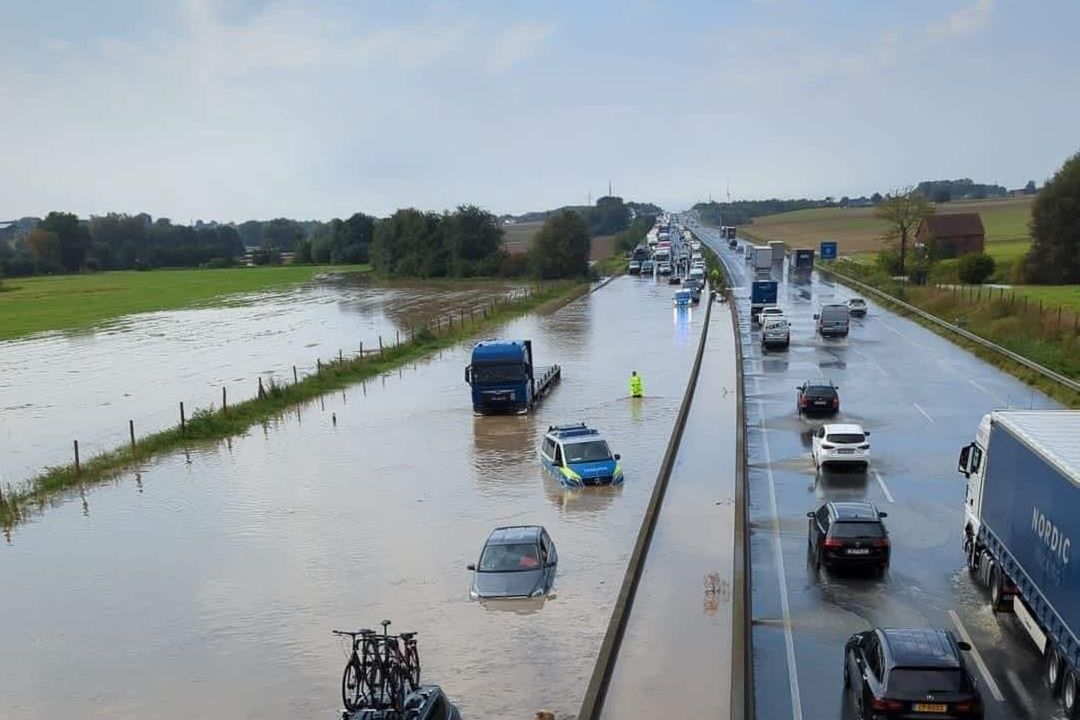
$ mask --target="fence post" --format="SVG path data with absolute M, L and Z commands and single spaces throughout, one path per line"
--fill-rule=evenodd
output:
M 224 385 L 222 388 L 222 408 L 223 414 L 227 409 L 227 389 Z
M 343 363 L 343 353 L 342 349 L 339 348 L 339 364 Z
M 258 398 L 261 399 L 264 397 L 264 389 L 261 377 L 260 375 L 257 379 L 258 381 Z
M 298 384 L 298 376 L 297 369 L 295 365 L 292 366 L 292 367 L 294 379 L 294 384 Z
M 80 459 L 79 452 L 79 444 L 77 439 L 73 440 L 74 452 L 74 456 L 75 474 L 78 475 L 81 473 Z
M 183 433 L 186 429 L 186 419 L 185 415 L 184 404 L 182 400 L 179 404 L 180 410 L 180 422 L 181 430 Z
M 130 440 L 132 453 L 134 456 L 136 446 L 135 433 L 134 428 L 133 419 L 129 419 L 129 428 Z
M 400 330 L 396 328 L 395 332 L 396 334 L 396 338 L 395 345 L 400 345 Z
M 1057 329 L 1059 333 L 1061 330 L 1061 328 L 1062 306 L 1058 306 L 1057 321 Z
M 363 355 L 364 351 L 363 348 L 363 341 L 361 340 L 360 342 L 359 351 L 361 359 L 363 359 Z
M 379 349 L 379 353 L 380 357 L 382 356 L 383 352 L 383 344 L 382 339 L 380 334 L 378 337 Z

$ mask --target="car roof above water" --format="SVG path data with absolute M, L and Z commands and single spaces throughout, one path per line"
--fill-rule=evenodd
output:
M 537 541 L 543 529 L 541 526 L 529 525 L 527 526 L 507 526 L 495 528 L 490 534 L 486 544 L 514 544 Z
M 915 628 L 913 629 L 881 629 L 880 631 L 895 666 L 914 667 L 959 668 L 960 664 L 957 649 L 950 633 L 946 630 L 933 628 Z

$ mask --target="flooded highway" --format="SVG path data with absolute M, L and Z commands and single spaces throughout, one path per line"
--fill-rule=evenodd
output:
M 72 439 L 79 439 L 83 458 L 127 443 L 129 420 L 134 420 L 137 434 L 147 434 L 179 423 L 179 402 L 184 401 L 189 416 L 198 407 L 220 406 L 221 388 L 226 386 L 230 403 L 255 396 L 258 378 L 291 381 L 294 364 L 301 375 L 313 371 L 317 358 L 330 359 L 341 350 L 348 353 L 377 346 L 379 337 L 392 343 L 398 333 L 435 315 L 475 306 L 520 290 L 519 285 L 494 283 L 472 288 L 464 285 L 376 284 L 368 275 L 332 273 L 306 285 L 264 293 L 233 296 L 225 306 L 129 315 L 91 330 L 43 334 L 0 343 L 4 371 L 0 378 L 0 484 L 17 483 L 38 474 L 47 466 L 72 462 Z
M 992 614 L 985 592 L 971 584 L 961 549 L 964 483 L 955 470 L 960 446 L 970 442 L 982 414 L 1006 407 L 1055 407 L 1053 401 L 928 330 L 871 302 L 867 318 L 853 318 L 849 337 L 827 341 L 815 336 L 813 314 L 823 302 L 844 302 L 857 294 L 817 273 L 801 285 L 774 268 L 780 287 L 780 303 L 792 327 L 790 350 L 761 352 L 759 332 L 750 326 L 748 292 L 752 270 L 709 229 L 701 234 L 721 252 L 738 283 L 746 380 L 751 538 L 754 692 L 758 718 L 830 719 L 855 717 L 850 697 L 842 688 L 842 652 L 849 634 L 873 627 L 943 627 L 971 637 L 978 659 L 972 662 L 989 719 L 1056 717 L 1061 713 L 1039 680 L 1039 657 L 1012 615 Z M 808 562 L 806 514 L 827 500 L 870 499 L 886 512 L 892 543 L 891 566 L 883 579 L 818 571 Z M 872 462 L 868 472 L 815 471 L 810 455 L 810 434 L 823 422 L 798 416 L 795 410 L 795 389 L 802 381 L 824 377 L 838 384 L 841 403 L 840 421 L 859 422 L 872 433 Z
M 500 336 L 533 339 L 537 362 L 563 364 L 562 382 L 531 416 L 474 418 L 463 373 L 471 348 L 465 345 L 301 408 L 278 422 L 227 443 L 169 456 L 66 502 L 18 527 L 0 554 L 3 594 L 0 717 L 200 718 L 204 717 L 329 718 L 340 705 L 340 677 L 346 656 L 330 629 L 370 627 L 389 617 L 393 630 L 418 630 L 424 681 L 441 684 L 467 717 L 524 718 L 543 706 L 565 717 L 577 712 L 688 377 L 703 312 L 673 310 L 669 285 L 626 276 L 550 315 L 525 317 L 506 327 Z M 560 559 L 554 597 L 541 604 L 482 605 L 467 598 L 468 572 L 492 526 L 542 523 L 556 542 Z M 625 486 L 567 492 L 543 473 L 537 461 L 538 442 L 549 423 L 583 421 L 600 428 L 623 460 Z M 632 403 L 626 396 L 631 369 L 644 377 L 646 399 Z

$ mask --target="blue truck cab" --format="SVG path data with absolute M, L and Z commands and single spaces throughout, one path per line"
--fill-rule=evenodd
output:
M 588 486 L 622 484 L 623 474 L 619 461 L 621 456 L 612 453 L 606 441 L 597 429 L 587 427 L 584 423 L 569 425 L 550 426 L 541 445 L 540 458 L 545 469 L 550 473 L 565 487 L 578 488 Z
M 777 304 L 778 298 L 778 282 L 773 280 L 756 280 L 752 282 L 751 291 L 751 318 L 754 323 L 758 323 L 760 312 L 764 307 Z
M 465 380 L 471 387 L 474 412 L 478 414 L 521 414 L 526 412 L 549 391 L 561 374 L 560 366 L 538 367 L 534 364 L 531 340 L 488 340 L 477 343 L 473 348 L 470 365 L 465 368 Z

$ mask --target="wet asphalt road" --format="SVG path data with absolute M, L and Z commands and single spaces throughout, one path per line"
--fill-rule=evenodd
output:
M 373 627 L 384 617 L 394 620 L 390 631 L 417 630 L 425 681 L 440 683 L 468 718 L 529 718 L 542 706 L 570 718 L 578 709 L 648 500 L 698 342 L 703 311 L 673 311 L 671 287 L 648 278 L 624 277 L 553 313 L 519 318 L 499 331 L 501 337 L 532 338 L 538 362 L 563 364 L 563 380 L 532 414 L 512 417 L 474 417 L 463 373 L 472 345 L 464 342 L 422 361 L 314 401 L 237 439 L 156 458 L 134 472 L 80 494 L 71 493 L 15 529 L 0 550 L 0 632 L 6 652 L 0 655 L 0 718 L 330 718 L 340 706 L 340 679 L 345 656 L 330 628 Z M 467 563 L 475 562 L 485 537 L 497 524 L 544 524 L 557 544 L 560 560 L 553 599 L 481 605 L 469 599 Z M 624 486 L 567 491 L 548 477 L 538 463 L 537 450 L 548 424 L 581 421 L 598 426 L 623 458 Z M 643 374 L 646 398 L 633 402 L 627 397 L 630 370 Z
M 702 236 L 717 248 L 737 280 L 744 348 L 750 479 L 754 693 L 758 718 L 853 718 L 850 699 L 842 692 L 842 648 L 849 634 L 874 626 L 937 626 L 968 633 L 987 671 L 975 669 L 989 718 L 1051 718 L 1061 714 L 1039 680 L 1037 653 L 1012 615 L 993 616 L 983 590 L 971 584 L 961 554 L 963 479 L 955 470 L 959 447 L 971 441 L 981 415 L 1000 407 L 1055 407 L 1054 402 L 933 333 L 870 302 L 868 317 L 854 320 L 847 340 L 822 340 L 814 334 L 812 314 L 821 303 L 850 299 L 856 293 L 816 273 L 806 285 L 789 282 L 779 268 L 772 271 L 780 283 L 780 303 L 793 327 L 791 349 L 762 353 L 759 334 L 750 328 L 748 290 L 752 270 L 709 229 Z M 807 514 L 826 500 L 870 498 L 886 511 L 893 542 L 891 568 L 882 581 L 856 575 L 834 576 L 813 570 L 807 563 Z M 795 413 L 795 387 L 806 378 L 829 377 L 840 387 L 841 419 L 860 422 L 873 434 L 870 472 L 816 472 L 809 453 L 811 432 L 822 422 L 802 419 Z

